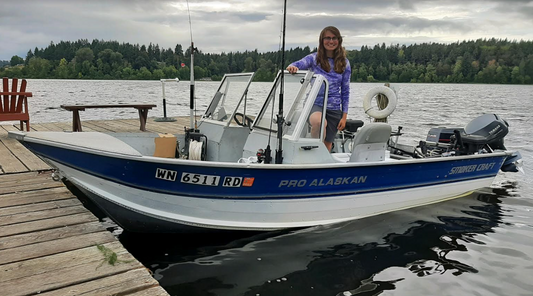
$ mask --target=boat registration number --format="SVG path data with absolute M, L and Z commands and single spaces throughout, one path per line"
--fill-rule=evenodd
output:
M 196 174 L 185 172 L 183 172 L 181 176 L 181 182 L 184 183 L 200 185 L 213 186 L 218 186 L 221 177 L 220 176 L 212 175 Z

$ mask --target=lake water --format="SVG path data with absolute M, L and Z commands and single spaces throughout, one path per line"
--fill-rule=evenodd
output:
M 171 295 L 455 295 L 531 295 L 533 290 L 533 170 L 533 149 L 530 143 L 532 124 L 533 86 L 430 84 L 392 84 L 398 94 L 398 107 L 388 120 L 394 130 L 399 124 L 405 129 L 404 142 L 423 140 L 429 128 L 437 126 L 463 126 L 482 113 L 497 113 L 510 123 L 510 132 L 506 139 L 506 147 L 521 151 L 524 161 L 525 174 L 500 173 L 492 186 L 461 198 L 433 205 L 381 215 L 343 224 L 292 231 L 244 234 L 204 235 L 144 235 L 116 232 L 119 239 L 131 253 L 153 272 L 154 276 Z M 30 100 L 31 122 L 71 121 L 71 113 L 60 109 L 61 104 L 157 103 L 158 108 L 150 111 L 149 116 L 162 116 L 161 83 L 156 81 L 97 81 L 29 80 L 28 89 L 35 95 Z M 167 116 L 189 115 L 188 82 L 166 84 Z M 351 84 L 350 118 L 367 120 L 362 110 L 362 101 L 365 93 L 377 84 Z M 81 114 L 82 119 L 138 118 L 135 109 L 87 110 Z M 218 86 L 217 82 L 196 82 L 198 109 L 203 110 Z M 269 83 L 260 83 L 249 95 L 256 96 L 270 87 Z

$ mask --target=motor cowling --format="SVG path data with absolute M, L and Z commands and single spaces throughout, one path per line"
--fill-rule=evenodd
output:
M 509 132 L 508 128 L 509 126 L 507 122 L 495 114 L 486 114 L 476 118 L 466 125 L 464 132 L 468 135 L 474 135 L 484 137 L 487 145 L 488 145 L 493 149 L 498 149 L 505 150 L 504 143 L 504 138 Z
M 487 145 L 493 150 L 506 150 L 504 143 L 504 138 L 508 133 L 508 123 L 497 115 L 495 114 L 485 114 L 474 119 L 465 126 L 464 131 L 460 131 L 458 130 L 454 131 L 455 137 L 455 143 L 459 153 L 466 154 L 472 154 L 480 151 Z

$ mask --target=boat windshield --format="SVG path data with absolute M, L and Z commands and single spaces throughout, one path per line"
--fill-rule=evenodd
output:
M 301 71 L 295 74 L 285 74 L 284 105 L 285 126 L 283 131 L 284 137 L 288 137 L 295 139 L 306 137 L 310 137 L 308 130 L 308 119 L 311 108 L 317 100 L 323 100 L 328 97 L 324 90 L 327 90 L 327 80 L 322 76 L 316 75 L 312 72 Z M 277 133 L 276 115 L 278 112 L 280 81 L 280 75 L 278 75 L 273 87 L 255 123 L 254 128 L 265 130 Z M 317 139 L 324 135 L 316 135 Z M 324 105 L 323 102 L 318 105 Z
M 309 83 L 313 73 L 311 72 L 299 72 L 295 74 L 289 74 L 285 71 L 284 80 L 284 100 L 283 107 L 285 118 L 287 118 L 286 123 L 293 124 L 288 122 L 294 119 L 290 114 L 295 112 L 293 105 L 298 97 L 305 96 L 309 93 L 311 87 Z M 264 130 L 270 130 L 275 133 L 277 130 L 276 120 L 279 107 L 280 83 L 281 71 L 277 77 L 271 90 L 254 124 L 254 128 L 258 128 Z
M 202 117 L 204 119 L 209 119 L 225 123 L 228 125 L 233 122 L 232 120 L 236 112 L 245 115 L 250 112 L 247 110 L 246 99 L 248 88 L 253 78 L 254 73 L 240 73 L 238 74 L 226 74 L 223 79 L 208 108 Z
M 313 75 L 309 83 L 304 90 L 297 95 L 286 117 L 286 124 L 283 133 L 284 137 L 287 137 L 293 140 L 297 140 L 300 138 L 314 138 L 318 139 L 324 137 L 323 132 L 324 131 L 323 124 L 325 117 L 325 112 L 322 112 L 323 115 L 319 124 L 321 127 L 316 135 L 311 132 L 311 126 L 309 122 L 309 117 L 315 104 L 322 107 L 323 111 L 325 111 L 323 106 L 327 106 L 325 99 L 327 98 L 328 82 L 322 75 Z

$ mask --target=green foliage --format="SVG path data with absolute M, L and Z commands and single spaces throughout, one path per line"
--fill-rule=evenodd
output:
M 108 248 L 102 245 L 98 244 L 97 246 L 96 244 L 97 249 L 103 254 L 104 258 L 102 262 L 97 268 L 101 267 L 104 263 L 108 263 L 109 265 L 113 265 L 113 266 L 118 263 L 130 263 L 134 261 L 135 260 L 119 260 L 117 255 L 115 252 Z
M 388 45 L 362 46 L 360 50 L 346 51 L 352 68 L 351 81 L 360 82 L 388 81 L 392 82 L 455 83 L 494 83 L 533 84 L 533 41 L 511 41 L 492 38 L 458 42 L 447 44 L 427 43 L 410 45 Z M 183 80 L 190 80 L 190 48 L 184 49 L 179 43 L 173 48 L 164 49 L 151 42 L 148 46 L 110 41 L 81 39 L 75 42 L 63 41 L 57 44 L 52 43 L 44 49 L 29 50 L 25 59 L 14 55 L 10 62 L 0 60 L 0 76 L 27 78 L 83 79 L 144 79 L 179 78 Z M 255 81 L 271 81 L 280 69 L 312 52 L 311 47 L 302 48 L 298 47 L 285 52 L 286 60 L 284 66 L 280 65 L 281 56 L 280 52 L 270 52 L 260 53 L 256 50 L 252 51 L 213 54 L 200 51 L 195 53 L 194 67 L 195 79 L 220 80 L 225 73 L 256 72 Z
M 23 64 L 25 60 L 20 57 L 16 55 L 12 57 L 10 61 L 10 65 L 13 66 L 20 65 L 18 64 Z
M 28 72 L 33 74 L 31 78 L 45 78 L 49 77 L 52 66 L 50 62 L 50 61 L 47 60 L 42 58 L 36 57 L 32 57 L 29 62 L 28 66 L 27 67 Z
M 115 265 L 116 261 L 117 263 L 118 258 L 117 254 L 110 249 L 102 245 L 96 245 L 97 249 L 103 254 L 104 258 L 102 264 L 106 262 L 111 265 Z

